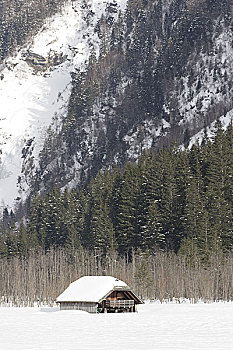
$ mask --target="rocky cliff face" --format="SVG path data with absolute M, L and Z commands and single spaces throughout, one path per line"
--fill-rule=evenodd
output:
M 150 0 L 114 1 L 83 0 L 68 2 L 61 15 L 57 15 L 46 24 L 38 35 L 19 52 L 15 58 L 6 60 L 2 71 L 1 90 L 12 101 L 16 98 L 15 110 L 4 106 L 1 112 L 5 119 L 18 115 L 18 119 L 27 120 L 24 130 L 19 135 L 4 127 L 5 137 L 3 143 L 9 138 L 15 142 L 15 154 L 3 144 L 1 177 L 6 185 L 11 178 L 18 181 L 17 189 L 19 198 L 24 198 L 34 190 L 44 191 L 55 185 L 69 188 L 85 183 L 101 169 L 105 169 L 116 164 L 122 165 L 128 160 L 135 161 L 144 150 L 151 148 L 157 149 L 174 142 L 188 146 L 191 137 L 210 125 L 216 119 L 222 117 L 229 121 L 232 111 L 232 89 L 233 63 L 232 6 L 230 1 L 225 0 L 217 3 L 209 0 L 168 0 L 154 1 Z M 17 160 L 17 171 L 9 168 L 9 160 L 15 156 Z M 20 91 L 25 93 L 9 92 L 9 88 L 16 80 Z M 0 105 L 5 106 L 6 96 Z M 24 106 L 23 113 L 19 111 L 20 107 Z M 33 88 L 27 87 L 30 81 Z

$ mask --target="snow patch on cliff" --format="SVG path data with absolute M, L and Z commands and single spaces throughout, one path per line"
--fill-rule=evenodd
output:
M 106 14 L 107 8 L 113 1 L 92 0 L 86 1 L 70 1 L 63 7 L 62 11 L 46 22 L 41 30 L 28 45 L 18 51 L 15 56 L 7 59 L 1 67 L 0 92 L 0 102 L 1 108 L 0 125 L 0 206 L 12 207 L 16 198 L 25 199 L 28 187 L 25 175 L 29 172 L 33 173 L 38 163 L 39 154 L 43 146 L 49 125 L 55 129 L 59 128 L 59 120 L 66 115 L 68 102 L 71 90 L 71 78 L 70 73 L 76 69 L 85 70 L 92 48 L 99 54 L 99 37 L 94 29 L 101 16 Z M 119 12 L 125 9 L 128 0 L 117 0 L 116 4 L 117 12 L 112 14 L 113 18 L 117 19 Z M 27 169 L 23 169 L 25 157 L 27 160 Z M 17 184 L 18 179 L 21 184 L 21 188 Z

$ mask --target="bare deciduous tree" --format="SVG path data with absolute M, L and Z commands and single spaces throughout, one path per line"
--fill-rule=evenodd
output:
M 203 265 L 198 258 L 190 260 L 183 256 L 178 256 L 173 253 L 168 254 L 159 252 L 153 254 L 131 253 L 130 257 L 122 258 L 115 253 L 104 257 L 97 251 L 90 253 L 82 249 L 76 251 L 70 254 L 63 249 L 59 250 L 52 249 L 46 253 L 42 251 L 32 251 L 27 259 L 16 257 L 9 260 L 5 258 L 0 260 L 0 303 L 5 305 L 24 306 L 32 306 L 36 303 L 41 304 L 53 304 L 59 294 L 73 281 L 84 275 L 112 275 L 123 280 L 129 285 L 144 299 L 166 301 L 175 299 L 179 301 L 183 298 L 187 298 L 195 302 L 201 299 L 206 302 L 222 300 L 228 301 L 233 299 L 233 256 L 211 256 L 208 265 Z

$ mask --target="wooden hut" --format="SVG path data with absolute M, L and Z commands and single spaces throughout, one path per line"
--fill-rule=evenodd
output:
M 137 304 L 141 304 L 144 302 L 122 281 L 110 276 L 85 276 L 70 284 L 70 286 L 57 298 L 56 302 L 60 304 L 60 310 L 82 310 L 90 313 L 111 312 L 135 312 L 137 309 Z

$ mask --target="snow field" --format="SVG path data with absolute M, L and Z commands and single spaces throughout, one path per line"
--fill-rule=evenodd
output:
M 233 339 L 233 303 L 191 304 L 166 304 L 153 303 L 138 306 L 139 313 L 115 314 L 90 314 L 79 311 L 58 311 L 58 308 L 0 308 L 0 322 L 1 326 L 0 341 L 0 350 L 87 350 L 91 349 L 100 350 L 144 350 L 161 349 L 172 350 L 223 350 L 232 349 Z

